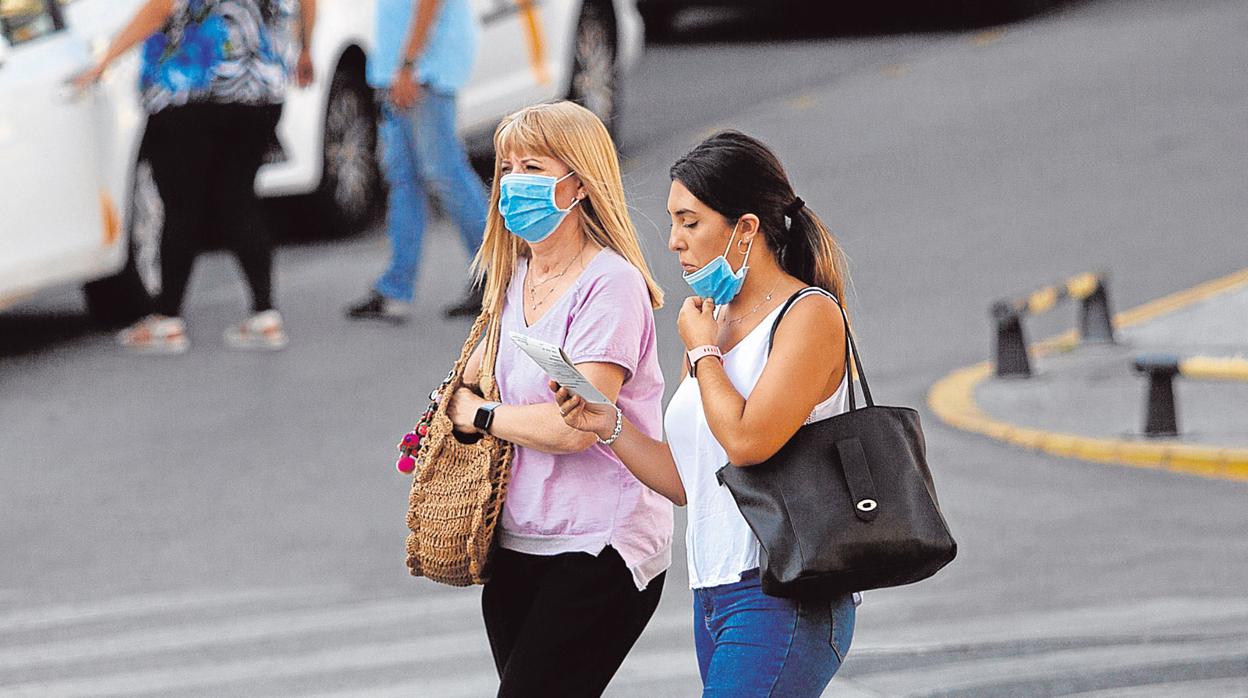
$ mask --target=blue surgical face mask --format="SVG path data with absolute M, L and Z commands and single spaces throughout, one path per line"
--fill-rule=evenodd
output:
M 555 202 L 555 192 L 556 184 L 574 173 L 570 172 L 557 179 L 551 176 L 519 173 L 506 174 L 500 180 L 500 195 L 498 207 L 508 230 L 529 243 L 538 243 L 549 237 L 580 200 L 576 199 L 567 209 L 560 209 Z
M 752 246 L 752 240 L 748 243 L 745 258 L 739 270 L 734 273 L 725 255 L 732 246 L 738 226 L 734 225 L 733 231 L 724 253 L 694 272 L 684 274 L 684 279 L 698 296 L 712 299 L 716 306 L 726 305 L 739 293 L 748 270 L 748 259 Z

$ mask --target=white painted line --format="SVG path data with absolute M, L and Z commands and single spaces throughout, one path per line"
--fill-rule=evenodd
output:
M 937 665 L 870 676 L 872 687 L 890 694 L 905 694 L 927 690 L 937 685 L 942 692 L 988 690 L 994 687 L 1016 685 L 1029 681 L 1051 681 L 1064 676 L 1085 676 L 1102 671 L 1124 673 L 1132 669 L 1146 669 L 1175 664 L 1204 664 L 1217 661 L 1242 660 L 1248 665 L 1248 639 L 1215 638 L 1210 640 L 1169 642 L 1163 636 L 1154 643 L 1135 643 L 1103 647 L 1083 647 L 1053 651 L 1021 652 L 1019 656 L 953 661 Z
M 168 693 L 215 686 L 278 679 L 288 679 L 386 667 L 408 666 L 417 675 L 417 664 L 455 659 L 460 662 L 469 657 L 473 666 L 492 667 L 487 641 L 482 632 L 475 630 L 412 641 L 390 641 L 323 650 L 291 656 L 270 656 L 223 662 L 24 683 L 10 686 L 0 686 L 0 696 L 16 695 L 57 696 L 68 698 L 83 696 L 131 696 L 148 693 Z
M 1242 619 L 1248 618 L 1248 597 L 1170 597 L 1117 605 L 1046 610 L 966 618 L 957 620 L 889 627 L 872 623 L 869 601 L 859 608 L 859 635 L 870 634 L 867 641 L 855 640 L 853 652 L 857 654 L 881 654 L 939 652 L 954 648 L 980 646 L 997 643 L 1085 637 L 1106 638 L 1135 636 L 1143 634 L 1208 631 L 1218 627 L 1242 628 Z M 891 636 L 905 641 L 885 640 Z
M 314 608 L 303 611 L 261 614 L 215 622 L 182 625 L 154 629 L 148 628 L 116 634 L 77 638 L 72 640 L 0 648 L 0 671 L 38 667 L 191 650 L 221 645 L 232 646 L 249 642 L 364 627 L 381 627 L 451 614 L 469 614 L 480 607 L 479 593 L 407 599 L 389 599 L 373 602 Z
M 1073 694 L 1067 698 L 1171 698 L 1182 695 L 1186 698 L 1225 698 L 1233 696 L 1243 697 L 1248 695 L 1248 677 L 1239 678 L 1178 681 L 1152 684 L 1144 686 L 1124 687 Z
M 465 681 L 461 675 L 445 681 L 428 675 L 428 663 L 453 660 L 460 666 L 477 668 L 471 676 L 494 675 L 485 632 L 479 626 L 470 630 L 451 633 L 431 635 L 415 640 L 364 643 L 295 654 L 279 654 L 213 663 L 165 665 L 150 670 L 84 675 L 5 686 L 0 682 L 0 695 L 100 696 L 179 691 L 221 685 L 332 674 L 362 669 L 408 667 L 420 677 L 421 695 L 444 696 L 443 691 L 425 691 L 425 685 L 456 686 Z M 205 628 L 182 628 L 159 632 L 152 642 L 141 638 L 154 633 L 127 633 L 131 647 L 120 646 L 107 636 L 85 641 L 69 649 L 79 652 L 75 660 L 103 659 L 118 655 L 139 654 L 146 650 L 161 651 L 219 645 L 286 634 L 276 623 L 290 623 L 291 635 L 309 631 L 316 621 L 329 619 L 354 623 L 355 609 L 331 609 L 332 618 L 314 616 L 300 620 L 298 613 L 282 618 L 267 618 L 261 627 L 249 627 L 245 622 L 219 630 L 219 635 L 198 640 L 192 634 Z M 689 617 L 684 613 L 655 617 L 645 630 L 647 635 L 689 631 Z M 463 614 L 468 606 L 480 603 L 475 594 L 454 594 L 460 600 L 442 609 L 452 614 Z M 390 620 L 404 620 L 394 615 L 405 610 L 378 606 L 370 611 Z M 28 660 L 38 653 L 60 651 L 51 645 L 20 649 Z M 443 603 L 437 598 L 418 603 L 407 602 L 406 611 L 416 607 L 428 612 L 426 604 Z M 474 678 L 466 684 L 475 692 L 464 695 L 482 695 Z M 55 657 L 39 657 L 40 665 L 56 664 Z M 311 630 L 321 631 L 333 629 L 318 625 Z
M 260 601 L 301 599 L 341 596 L 347 592 L 346 587 L 326 586 L 320 587 L 257 589 L 234 591 L 198 591 L 122 597 L 89 603 L 77 603 L 13 610 L 0 615 L 0 633 L 64 626 L 79 623 L 147 616 L 163 613 L 240 605 Z

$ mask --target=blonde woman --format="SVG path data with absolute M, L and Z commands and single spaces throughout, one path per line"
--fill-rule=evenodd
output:
M 844 288 L 843 255 L 834 237 L 795 193 L 780 162 L 764 143 L 730 130 L 708 138 L 672 166 L 668 208 L 672 222 L 669 242 L 695 295 L 686 300 L 678 316 L 678 330 L 688 352 L 686 376 L 670 402 L 665 419 L 667 443 L 636 427 L 626 413 L 612 448 L 638 479 L 688 510 L 687 546 L 690 583 L 694 592 L 694 637 L 705 697 L 820 697 L 846 656 L 855 626 L 855 600 L 851 595 L 796 600 L 763 595 L 759 579 L 760 546 L 726 487 L 719 486 L 714 473 L 727 463 L 746 468 L 772 457 L 805 423 L 829 418 L 846 410 L 845 332 L 838 302 Z M 611 406 L 592 405 L 553 384 L 566 424 L 590 434 L 615 435 L 620 413 Z M 782 319 L 771 343 L 768 332 Z
M 600 437 L 565 425 L 544 372 L 507 337 L 514 331 L 560 346 L 597 389 L 615 402 L 634 429 L 652 439 L 661 439 L 663 382 L 657 358 L 653 309 L 662 306 L 662 293 L 649 272 L 627 213 L 616 151 L 606 128 L 591 112 L 570 102 L 530 106 L 504 119 L 495 132 L 496 166 L 483 245 L 474 263 L 479 279 L 485 279 L 484 306 L 501 318 L 502 339 L 495 369 L 502 403 L 489 403 L 465 388 L 450 403 L 450 418 L 461 433 L 486 432 L 516 445 L 512 476 L 482 603 L 488 637 L 500 679 L 499 696 L 600 696 L 655 610 L 671 557 L 672 507 L 668 501 L 637 480 L 611 450 L 612 432 Z M 464 377 L 470 385 L 480 373 L 480 347 L 470 358 Z

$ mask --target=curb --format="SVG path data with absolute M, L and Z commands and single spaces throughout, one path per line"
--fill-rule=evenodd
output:
M 975 388 L 994 374 L 991 362 L 987 361 L 953 371 L 934 384 L 928 394 L 928 405 L 944 423 L 958 430 L 979 434 L 1008 444 L 1057 456 L 1096 462 L 1165 470 L 1204 477 L 1248 481 L 1248 448 L 1223 448 L 1190 444 L 1140 442 L 1131 440 L 1091 437 L 1024 427 L 992 418 L 980 409 L 974 398 Z M 1131 326 L 1180 309 L 1192 304 L 1248 285 L 1248 268 L 1150 302 L 1114 315 L 1115 328 Z M 1188 359 L 1196 362 L 1193 378 L 1248 380 L 1243 359 L 1226 360 Z M 1036 357 L 1075 348 L 1079 340 L 1074 330 L 1033 344 L 1030 354 Z

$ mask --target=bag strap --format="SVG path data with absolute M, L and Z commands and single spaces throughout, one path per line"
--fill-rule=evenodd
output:
M 448 379 L 462 381 L 464 371 L 473 351 L 484 334 L 486 341 L 480 372 L 480 385 L 484 394 L 489 395 L 495 390 L 494 374 L 501 330 L 501 322 L 492 318 L 488 310 L 482 310 L 474 322 Z
M 769 355 L 780 323 L 794 303 L 807 295 L 815 293 L 825 295 L 836 303 L 842 315 L 845 332 L 845 372 L 849 379 L 849 411 L 856 410 L 854 382 L 850 373 L 850 358 L 852 354 L 853 365 L 857 367 L 859 381 L 867 407 L 874 405 L 864 368 L 859 356 L 855 341 L 852 334 L 844 307 L 836 296 L 822 288 L 812 286 L 801 289 L 792 295 L 783 306 L 770 331 L 768 339 L 767 350 Z

